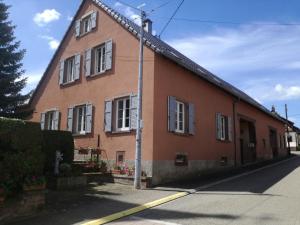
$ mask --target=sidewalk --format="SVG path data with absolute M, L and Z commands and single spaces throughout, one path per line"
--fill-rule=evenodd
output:
M 10 223 L 15 225 L 19 224 L 26 225 L 63 225 L 80 224 L 84 222 L 125 210 L 149 202 L 174 194 L 177 191 L 168 191 L 152 189 L 138 190 L 134 190 L 132 186 L 117 184 L 101 184 L 91 183 L 87 188 L 79 190 L 59 191 L 48 191 L 47 196 L 47 204 L 40 214 L 35 217 L 29 218 L 18 222 Z

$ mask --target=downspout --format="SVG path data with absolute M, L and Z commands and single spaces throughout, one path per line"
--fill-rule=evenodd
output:
M 240 98 L 235 98 L 233 101 L 233 124 L 234 130 L 233 134 L 234 140 L 234 167 L 237 167 L 237 141 L 236 134 L 237 136 L 236 127 L 236 102 L 237 104 L 240 100 Z

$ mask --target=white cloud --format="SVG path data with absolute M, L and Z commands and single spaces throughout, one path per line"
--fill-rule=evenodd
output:
M 32 90 L 35 89 L 42 76 L 44 72 L 41 68 L 40 70 L 36 70 L 27 72 L 26 73 L 23 77 L 23 78 L 27 78 L 27 82 L 26 86 L 22 91 L 23 94 L 27 93 Z
M 141 19 L 140 15 L 136 14 L 131 7 L 123 5 L 122 3 L 118 2 L 117 1 L 114 5 L 114 6 L 117 10 L 122 12 L 123 14 L 134 22 L 139 25 L 141 24 L 140 17 Z
M 277 84 L 274 89 L 278 96 L 278 98 L 283 99 L 281 100 L 291 99 L 300 98 L 300 86 L 284 86 L 280 84 Z
M 61 15 L 59 12 L 54 9 L 47 9 L 40 13 L 36 13 L 33 19 L 34 21 L 37 25 L 42 27 L 49 23 L 53 21 L 59 20 L 59 19 Z
M 68 21 L 72 21 L 73 19 L 73 17 L 72 16 L 68 16 L 67 19 Z
M 39 37 L 48 41 L 49 48 L 52 50 L 56 50 L 58 47 L 60 43 L 58 40 L 50 36 L 43 35 Z
M 171 39 L 167 42 L 204 67 L 226 80 L 232 83 L 239 88 L 261 103 L 300 99 L 300 62 L 299 58 L 300 46 L 300 26 L 282 26 L 278 25 L 270 26 L 266 26 L 258 23 L 240 26 L 233 28 L 222 28 L 218 27 L 204 34 L 187 34 L 182 38 Z
M 300 68 L 299 54 L 300 50 L 300 26 L 279 26 L 281 25 L 268 26 L 262 25 L 258 24 L 243 25 L 236 28 L 217 28 L 208 34 L 200 34 L 192 35 L 188 34 L 183 38 L 172 39 L 167 42 L 208 69 L 218 73 L 226 71 L 234 72 L 249 71 L 254 71 L 260 69 L 287 69 L 291 70 Z

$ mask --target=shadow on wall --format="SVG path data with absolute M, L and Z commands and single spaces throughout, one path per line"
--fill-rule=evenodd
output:
M 262 194 L 268 189 L 281 180 L 290 174 L 291 172 L 300 167 L 300 157 L 293 156 L 294 158 L 289 161 L 289 162 L 260 171 L 259 174 L 254 173 L 238 179 L 232 180 L 228 182 L 222 183 L 222 185 L 217 185 L 207 189 L 204 191 L 215 192 L 246 192 Z M 185 180 L 177 182 L 173 182 L 157 188 L 159 190 L 164 190 L 164 189 L 168 191 L 173 189 L 176 190 L 179 188 L 188 189 L 196 189 L 199 187 L 216 181 L 222 179 L 239 174 L 243 172 L 248 172 L 258 167 L 266 164 L 270 164 L 272 161 L 268 162 L 262 162 L 262 165 L 256 166 L 255 165 L 237 169 L 236 170 L 204 177 L 200 177 L 193 179 L 189 180 Z

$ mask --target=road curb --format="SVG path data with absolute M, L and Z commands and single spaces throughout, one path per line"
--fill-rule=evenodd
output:
M 188 195 L 191 194 L 188 192 L 181 192 L 162 198 L 145 204 L 126 210 L 116 213 L 110 215 L 105 217 L 87 222 L 82 224 L 83 225 L 100 225 L 108 223 L 130 215 L 132 215 L 134 214 L 157 206 L 174 200 Z
M 220 180 L 206 185 L 201 186 L 197 188 L 190 190 L 182 191 L 177 193 L 157 200 L 147 203 L 143 204 L 133 208 L 116 213 L 98 219 L 83 223 L 80 225 L 100 225 L 108 223 L 137 213 L 166 203 L 189 195 L 197 192 L 217 185 L 223 183 L 242 177 L 253 174 L 262 170 L 276 166 L 294 159 L 298 158 L 300 156 L 296 156 L 268 165 L 267 165 L 251 171 L 242 173 L 237 175 Z

